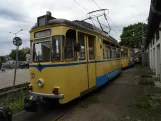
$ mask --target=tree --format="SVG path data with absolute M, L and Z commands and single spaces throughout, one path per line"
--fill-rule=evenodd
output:
M 145 37 L 145 35 L 147 31 L 147 24 L 139 22 L 140 23 L 136 23 L 132 25 L 130 25 L 128 26 L 123 28 L 123 31 L 120 37 L 121 38 L 120 45 L 126 45 L 126 46 L 139 48 L 141 44 L 143 37 Z
M 21 61 L 25 61 L 26 60 L 26 56 L 23 50 L 21 48 L 18 52 L 19 59 L 17 60 Z M 8 55 L 14 60 L 16 60 L 16 50 L 12 50 L 10 54 Z
M 2 56 L 0 56 L 0 62 L 4 63 L 5 61 L 4 57 Z
M 30 52 L 30 48 L 28 47 L 24 47 L 26 48 L 22 48 L 22 49 L 25 54 Z

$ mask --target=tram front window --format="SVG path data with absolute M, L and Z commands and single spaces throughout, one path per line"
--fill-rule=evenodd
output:
M 64 36 L 63 36 L 57 35 L 59 36 L 54 36 L 52 40 L 52 50 L 53 48 L 52 52 L 53 50 L 52 56 L 52 60 L 53 62 L 58 61 L 63 61 L 63 53 L 62 49 L 63 51 L 64 40 Z
M 36 40 L 34 44 L 34 62 L 49 62 L 50 60 L 50 50 L 51 52 L 50 45 L 50 41 L 42 41 Z

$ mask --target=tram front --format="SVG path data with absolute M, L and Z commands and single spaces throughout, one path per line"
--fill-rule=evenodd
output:
M 63 77 L 62 76 L 60 72 L 62 70 L 56 68 L 56 66 L 63 63 L 62 61 L 62 57 L 63 53 L 62 49 L 66 32 L 66 29 L 62 26 L 55 24 L 50 25 L 50 20 L 56 19 L 52 17 L 50 12 L 47 12 L 47 14 L 38 18 L 37 20 L 37 24 L 31 29 L 30 34 L 30 48 L 31 54 L 30 52 L 31 61 L 29 70 L 30 74 L 30 83 L 28 86 L 28 88 L 30 95 L 26 96 L 25 101 L 25 105 L 24 109 L 27 111 L 35 111 L 37 110 L 37 106 L 39 102 L 45 99 L 52 99 L 57 100 L 62 99 L 64 98 L 64 94 L 60 93 L 63 91 L 60 89 L 61 83 L 62 82 L 57 80 L 63 80 L 59 77 Z

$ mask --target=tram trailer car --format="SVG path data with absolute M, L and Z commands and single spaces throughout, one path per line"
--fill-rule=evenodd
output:
M 47 14 L 43 16 L 37 18 L 37 24 L 31 29 L 30 34 L 30 43 L 31 57 L 31 61 L 29 69 L 30 75 L 30 84 L 28 85 L 29 93 L 30 93 L 25 99 L 25 104 L 24 109 L 27 111 L 35 111 L 37 107 L 38 102 L 46 99 L 50 99 L 57 100 L 60 104 L 64 104 L 79 97 L 84 94 L 103 85 L 116 76 L 121 72 L 121 68 L 120 47 L 117 41 L 113 38 L 104 32 L 92 25 L 86 22 L 82 21 L 70 21 L 63 19 L 57 19 L 51 16 L 51 12 L 47 12 Z
M 122 69 L 130 68 L 130 67 L 134 66 L 135 62 L 134 57 L 134 49 L 124 46 L 121 46 L 121 65 Z

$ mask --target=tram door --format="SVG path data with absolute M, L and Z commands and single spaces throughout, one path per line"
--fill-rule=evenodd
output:
M 91 88 L 95 86 L 96 86 L 96 72 L 95 57 L 95 41 L 96 43 L 95 39 L 97 39 L 93 36 L 87 35 L 86 38 L 86 43 L 87 47 L 86 45 L 87 49 L 86 48 L 87 52 L 87 66 L 88 80 L 88 87 Z

